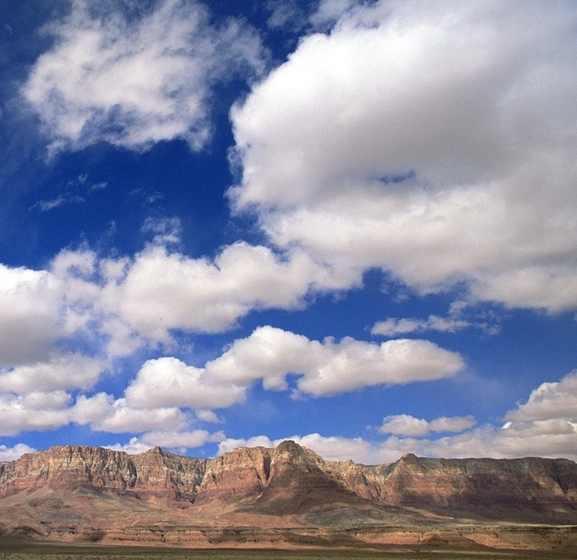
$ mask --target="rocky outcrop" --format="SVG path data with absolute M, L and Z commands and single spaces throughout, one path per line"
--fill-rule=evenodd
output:
M 574 462 L 563 459 L 524 458 L 520 459 L 437 459 L 421 458 L 409 453 L 394 464 L 352 469 L 354 476 L 343 475 L 348 486 L 360 495 L 376 502 L 403 507 L 421 508 L 455 517 L 471 515 L 475 517 L 574 523 L 577 519 L 577 466 Z
M 322 458 L 311 451 L 301 447 L 291 441 L 285 441 L 278 446 L 271 458 L 269 466 L 269 476 L 268 483 L 255 502 L 255 507 L 264 512 L 279 515 L 290 513 L 304 513 L 317 508 L 324 503 L 345 502 L 358 502 L 359 496 L 349 489 L 333 476 Z
M 139 542 L 165 535 L 167 542 L 265 538 L 326 540 L 348 542 L 414 543 L 453 540 L 491 547 L 491 542 L 512 542 L 517 534 L 512 528 L 506 538 L 484 529 L 472 530 L 476 523 L 509 522 L 545 525 L 577 525 L 577 465 L 569 460 L 532 458 L 506 460 L 484 459 L 427 459 L 408 454 L 392 464 L 369 466 L 348 462 L 330 462 L 289 440 L 275 448 L 241 448 L 213 459 L 184 458 L 157 448 L 136 456 L 96 447 L 62 446 L 22 456 L 19 460 L 0 464 L 0 510 L 4 532 L 27 530 L 60 538 L 104 538 Z M 577 539 L 568 528 L 563 539 Z
M 204 477 L 206 466 L 206 460 L 181 457 L 156 448 L 141 455 L 131 456 L 123 452 L 118 452 L 97 447 L 75 446 L 56 446 L 46 451 L 23 455 L 18 461 L 0 464 L 0 497 L 44 487 L 55 489 L 71 490 L 81 488 L 142 496 L 162 496 L 177 499 L 194 499 L 198 486 Z
M 166 497 L 171 499 L 193 501 L 197 496 L 199 487 L 206 477 L 208 460 L 202 459 L 183 457 L 167 452 L 157 447 L 141 455 L 131 456 L 130 461 L 135 478 L 131 491 L 140 497 L 154 496 L 161 497 Z
M 198 504 L 210 502 L 243 504 L 251 502 L 264 491 L 268 484 L 270 478 L 271 450 L 260 447 L 256 448 L 242 448 L 234 450 L 218 458 L 207 461 L 203 478 L 199 484 L 196 499 Z

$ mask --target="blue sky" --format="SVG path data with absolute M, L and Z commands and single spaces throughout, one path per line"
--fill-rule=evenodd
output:
M 213 456 L 239 446 L 272 445 L 290 437 L 329 459 L 389 463 L 405 453 L 446 457 L 539 455 L 577 459 L 577 104 L 577 7 L 574 2 L 361 0 L 202 2 L 194 0 L 28 0 L 3 2 L 0 15 L 0 461 L 57 444 L 101 445 L 136 454 L 156 445 L 192 456 Z

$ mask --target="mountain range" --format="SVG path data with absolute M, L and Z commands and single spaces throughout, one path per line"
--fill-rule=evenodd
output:
M 16 461 L 0 463 L 0 535 L 65 541 L 186 546 L 261 546 L 280 547 L 303 546 L 383 546 L 557 550 L 571 554 L 577 551 L 577 464 L 567 459 L 524 458 L 520 459 L 433 459 L 407 454 L 394 463 L 370 466 L 349 462 L 328 461 L 290 440 L 273 448 L 240 448 L 213 459 L 182 457 L 156 447 L 138 456 L 97 447 L 59 446 L 41 452 L 24 455 Z

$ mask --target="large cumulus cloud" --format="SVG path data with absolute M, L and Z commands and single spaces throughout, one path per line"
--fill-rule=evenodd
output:
M 235 210 L 256 212 L 265 231 L 278 246 L 299 246 L 336 267 L 380 267 L 421 293 L 442 290 L 465 280 L 474 296 L 515 306 L 565 310 L 577 306 L 577 203 L 574 186 L 576 181 L 577 109 L 574 101 L 577 46 L 574 30 L 577 14 L 574 3 L 508 2 L 378 2 L 345 10 L 330 33 L 316 33 L 304 39 L 288 61 L 268 76 L 232 114 L 237 146 L 236 159 L 243 176 L 229 194 Z M 334 14 L 338 3 L 332 2 L 325 12 Z
M 217 358 L 206 363 L 203 368 L 188 366 L 178 359 L 165 357 L 146 362 L 126 391 L 128 405 L 139 407 L 149 407 L 153 405 L 182 406 L 199 409 L 224 408 L 244 399 L 246 390 L 256 381 L 261 380 L 264 388 L 270 390 L 289 390 L 287 377 L 290 373 L 299 377 L 295 385 L 298 393 L 319 397 L 352 391 L 376 385 L 393 385 L 435 380 L 455 375 L 466 367 L 463 359 L 456 353 L 443 349 L 429 341 L 400 339 L 377 344 L 356 340 L 348 337 L 338 342 L 331 338 L 320 341 L 311 340 L 304 336 L 269 326 L 257 328 L 249 337 L 237 340 Z

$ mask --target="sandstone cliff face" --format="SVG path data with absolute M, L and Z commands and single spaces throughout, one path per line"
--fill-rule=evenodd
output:
M 130 490 L 141 497 L 153 496 L 166 497 L 172 499 L 193 501 L 204 478 L 205 480 L 208 460 L 192 458 L 178 456 L 158 448 L 154 448 L 143 454 L 129 457 L 129 462 L 135 475 L 134 483 Z
M 204 475 L 198 486 L 197 503 L 201 504 L 212 501 L 223 503 L 234 502 L 240 504 L 254 500 L 256 496 L 261 494 L 269 482 L 271 457 L 268 449 L 260 448 L 240 448 L 215 459 L 208 460 Z
M 206 460 L 181 457 L 165 452 L 158 448 L 149 451 L 141 455 L 134 456 L 97 447 L 73 446 L 57 446 L 45 451 L 33 454 L 25 454 L 18 461 L 0 464 L 0 497 L 44 487 L 55 489 L 72 490 L 78 488 L 113 491 L 122 494 L 130 493 L 147 496 L 193 499 L 206 469 Z
M 577 465 L 571 461 L 533 458 L 508 460 L 480 459 L 455 460 L 429 459 L 408 455 L 393 464 L 368 466 L 348 462 L 329 462 L 293 442 L 284 442 L 276 448 L 239 449 L 215 459 L 197 459 L 177 456 L 157 448 L 136 456 L 95 447 L 65 446 L 23 456 L 17 461 L 0 464 L 0 499 L 44 489 L 71 491 L 79 489 L 135 498 L 142 502 L 161 499 L 186 507 L 203 508 L 204 515 L 211 511 L 233 511 L 276 517 L 299 515 L 302 523 L 341 523 L 345 519 L 359 523 L 396 519 L 401 521 L 404 508 L 423 510 L 435 515 L 550 523 L 577 523 Z
M 471 459 L 455 460 L 419 458 L 413 455 L 408 455 L 391 465 L 373 467 L 379 494 L 371 496 L 375 501 L 402 506 L 419 507 L 441 512 L 448 511 L 458 516 L 472 513 L 476 516 L 498 519 L 508 519 L 513 511 L 516 519 L 538 519 L 561 522 L 576 518 L 577 508 L 577 465 L 569 460 L 533 458 L 504 460 L 486 459 Z
M 119 492 L 133 487 L 136 481 L 136 474 L 131 460 L 126 454 L 114 452 L 100 448 L 69 446 L 62 447 L 58 446 L 43 452 L 24 455 L 16 462 L 0 464 L 0 497 L 27 490 L 31 490 L 46 486 L 65 489 L 80 487 L 106 487 Z
M 268 483 L 254 504 L 259 510 L 269 513 L 280 515 L 288 513 L 303 513 L 320 506 L 327 502 L 357 502 L 359 496 L 331 474 L 329 465 L 319 456 L 307 449 L 301 447 L 291 441 L 287 441 L 280 444 L 271 456 Z

